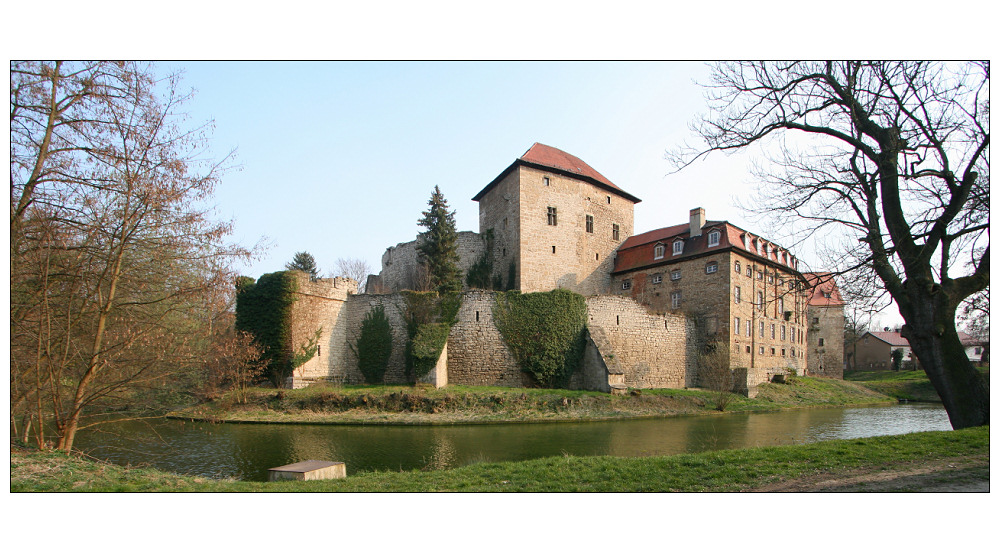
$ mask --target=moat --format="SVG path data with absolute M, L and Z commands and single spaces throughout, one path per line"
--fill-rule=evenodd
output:
M 79 434 L 76 447 L 97 458 L 120 464 L 145 465 L 184 474 L 266 481 L 268 468 L 308 459 L 345 461 L 349 475 L 363 471 L 453 468 L 479 462 L 512 461 L 560 455 L 652 456 L 749 447 L 779 445 L 951 429 L 946 412 L 939 404 L 908 404 L 884 407 L 806 409 L 767 413 L 696 416 L 602 422 L 405 427 L 395 426 L 359 426 L 196 423 L 163 419 L 111 423 L 98 431 Z

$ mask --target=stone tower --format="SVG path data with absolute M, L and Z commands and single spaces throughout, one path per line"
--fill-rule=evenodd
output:
M 536 143 L 525 154 L 518 158 L 472 199 L 479 202 L 481 236 L 492 236 L 492 253 L 495 272 L 503 276 L 505 286 L 531 292 L 564 288 L 586 295 L 609 293 L 615 251 L 622 242 L 632 235 L 634 206 L 640 199 L 625 192 L 577 157 L 552 147 Z

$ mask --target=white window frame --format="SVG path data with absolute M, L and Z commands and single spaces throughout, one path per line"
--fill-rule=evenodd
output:
M 661 259 L 665 256 L 665 246 L 662 244 L 657 244 L 654 248 L 654 260 Z
M 709 233 L 708 238 L 708 247 L 718 246 L 720 242 L 721 232 L 714 230 Z
M 622 290 L 630 290 L 631 288 L 631 283 L 632 285 L 631 279 L 627 279 L 622 282 Z
M 680 269 L 675 269 L 671 271 L 670 276 L 671 281 L 675 281 L 680 280 L 682 276 L 681 271 Z
M 734 335 L 740 335 L 741 330 L 741 328 L 742 330 L 740 317 L 735 317 L 734 325 L 735 329 Z
M 679 309 L 681 302 L 681 293 L 679 290 L 671 293 L 671 304 L 673 309 Z
M 684 244 L 683 240 L 677 240 L 673 242 L 672 249 L 672 255 L 679 255 L 683 253 L 683 248 Z
M 662 282 L 662 274 L 656 274 L 652 276 L 652 283 L 654 284 L 658 284 Z
M 716 262 L 708 262 L 705 269 L 706 274 L 712 274 L 717 272 L 718 270 L 718 263 Z
M 741 301 L 741 289 L 739 286 L 735 286 L 733 292 L 734 303 L 738 305 Z

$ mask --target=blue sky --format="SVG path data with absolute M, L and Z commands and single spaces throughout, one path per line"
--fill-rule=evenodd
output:
M 414 239 L 419 229 L 416 223 L 435 185 L 440 186 L 456 215 L 459 230 L 478 230 L 478 205 L 470 199 L 537 140 L 580 157 L 623 189 L 644 200 L 635 209 L 636 233 L 686 221 L 689 209 L 704 206 L 710 219 L 726 219 L 752 231 L 764 232 L 737 207 L 751 189 L 746 156 L 714 156 L 673 176 L 663 152 L 692 137 L 687 125 L 705 106 L 703 91 L 693 80 L 707 81 L 707 66 L 694 62 L 526 63 L 205 62 L 159 63 L 160 71 L 184 71 L 182 86 L 197 90 L 187 109 L 193 121 L 215 120 L 212 150 L 219 157 L 235 147 L 241 169 L 226 175 L 216 195 L 219 216 L 235 220 L 235 240 L 249 246 L 264 237 L 271 245 L 260 260 L 243 269 L 250 277 L 281 269 L 296 251 L 310 251 L 323 271 L 333 270 L 338 258 L 364 258 L 376 273 L 386 247 Z

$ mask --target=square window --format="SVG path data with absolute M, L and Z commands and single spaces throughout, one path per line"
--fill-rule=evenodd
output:
M 586 215 L 585 220 L 586 233 L 594 233 L 594 219 L 592 215 Z
M 676 269 L 671 271 L 670 276 L 672 281 L 676 281 L 681 279 L 681 271 L 680 269 Z
M 551 206 L 547 208 L 548 221 L 548 225 L 553 226 L 557 226 L 557 211 L 556 207 L 551 207 Z
M 656 274 L 652 276 L 652 283 L 654 284 L 658 284 L 662 282 L 662 274 Z
M 709 274 L 716 273 L 718 269 L 718 263 L 716 262 L 711 262 L 707 264 L 706 265 L 706 274 Z
M 626 280 L 622 282 L 622 288 L 623 290 L 627 290 L 631 289 L 632 284 L 631 280 Z

